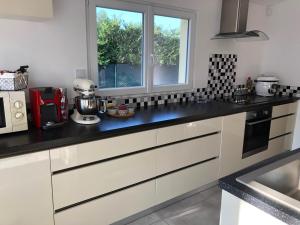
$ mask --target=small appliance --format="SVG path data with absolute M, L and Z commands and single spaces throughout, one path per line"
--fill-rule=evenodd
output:
M 76 97 L 75 98 L 74 102 L 75 106 L 74 112 L 71 116 L 74 122 L 87 125 L 90 124 L 96 124 L 100 122 L 101 121 L 97 114 L 100 113 L 105 113 L 106 111 L 106 102 L 99 97 L 95 95 L 95 91 L 96 87 L 93 81 L 85 79 L 76 79 L 73 84 L 74 90 L 75 91 L 80 95 Z M 102 106 L 103 110 L 100 110 Z M 102 104 L 103 106 L 100 105 Z
M 24 91 L 4 91 L 0 92 L 0 134 L 8 133 L 26 130 L 28 129 L 27 117 L 26 106 L 25 95 Z
M 41 128 L 46 129 L 63 125 L 67 118 L 67 106 L 68 102 L 66 96 L 62 88 L 46 87 L 40 87 L 38 88 L 29 88 L 30 97 L 31 111 L 33 122 L 36 128 Z
M 255 86 L 256 93 L 257 95 L 266 97 L 273 96 L 275 95 L 279 85 L 279 79 L 273 76 L 259 76 L 255 81 L 256 85 Z

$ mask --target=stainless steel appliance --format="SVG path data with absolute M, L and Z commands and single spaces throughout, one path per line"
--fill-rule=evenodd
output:
M 220 29 L 220 33 L 216 35 L 213 39 L 219 39 L 242 38 L 251 38 L 251 40 L 269 40 L 269 38 L 264 32 L 257 30 L 246 31 L 247 25 L 248 16 L 249 0 L 223 0 L 222 7 L 221 24 Z
M 242 158 L 245 158 L 263 151 L 268 149 L 270 129 L 272 117 L 272 107 L 265 107 L 258 110 L 254 111 L 247 112 L 245 128 L 244 140 L 243 153 Z
M 259 76 L 261 77 L 257 77 L 257 78 L 255 81 L 256 84 L 255 85 L 256 94 L 260 96 L 265 96 L 265 97 L 269 96 L 274 96 L 279 86 L 279 79 L 273 76 Z
M 101 121 L 97 114 L 106 112 L 106 102 L 99 97 L 95 95 L 95 91 L 96 87 L 93 81 L 85 79 L 76 79 L 73 84 L 74 88 L 74 89 L 79 95 L 80 96 L 75 97 L 75 107 L 74 112 L 71 116 L 71 117 L 76 123 L 83 124 L 95 124 L 100 122 Z
M 217 101 L 228 103 L 238 104 L 241 105 L 258 104 L 267 103 L 265 102 L 270 102 L 270 98 L 268 97 L 257 96 L 251 95 L 234 95 L 229 97 L 217 99 Z
M 24 91 L 12 91 L 10 92 L 5 91 L 1 92 L 0 93 L 0 134 L 8 133 L 26 130 L 28 129 L 27 117 L 26 106 L 25 95 Z

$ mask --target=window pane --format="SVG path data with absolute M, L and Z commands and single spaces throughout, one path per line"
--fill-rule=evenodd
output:
M 142 13 L 98 7 L 96 8 L 97 20 L 97 40 L 99 88 L 104 88 L 135 87 L 143 86 L 143 13 Z
M 162 85 L 183 84 L 187 84 L 187 62 L 188 40 L 189 21 L 185 19 L 176 18 L 156 15 L 154 17 L 154 81 L 154 85 Z

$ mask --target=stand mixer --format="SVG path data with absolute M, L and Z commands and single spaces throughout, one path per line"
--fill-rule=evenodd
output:
M 100 122 L 101 121 L 99 117 L 96 115 L 99 113 L 105 113 L 106 109 L 106 105 L 105 101 L 100 99 L 99 97 L 95 95 L 95 91 L 96 87 L 93 81 L 85 79 L 76 79 L 73 83 L 74 91 L 75 91 L 80 95 L 76 97 L 74 102 L 75 106 L 74 112 L 71 116 L 72 120 L 77 123 L 82 124 L 88 125 L 89 124 L 96 124 Z M 103 110 L 101 110 L 101 102 L 103 105 Z

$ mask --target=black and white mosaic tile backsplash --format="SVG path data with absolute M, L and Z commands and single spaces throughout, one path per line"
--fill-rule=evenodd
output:
M 294 86 L 280 85 L 280 86 L 277 92 L 277 95 L 282 96 L 291 96 L 300 97 L 300 87 Z
M 233 54 L 214 54 L 209 57 L 209 62 L 208 81 L 207 90 L 211 98 L 221 98 L 225 96 L 226 97 L 232 95 L 233 92 L 235 87 L 236 77 L 236 73 L 237 55 Z
M 208 79 L 207 88 L 197 88 L 192 91 L 188 92 L 172 92 L 155 94 L 144 96 L 131 96 L 106 97 L 108 103 L 123 104 L 129 104 L 137 108 L 150 106 L 165 105 L 172 103 L 180 103 L 198 100 L 199 98 L 204 99 L 212 99 L 228 97 L 232 96 L 235 88 L 240 87 L 245 87 L 245 85 L 243 84 L 236 85 L 236 72 L 238 57 L 236 54 L 212 54 L 209 58 Z M 300 97 L 300 87 L 286 86 L 281 85 L 276 95 L 285 96 L 287 95 Z

